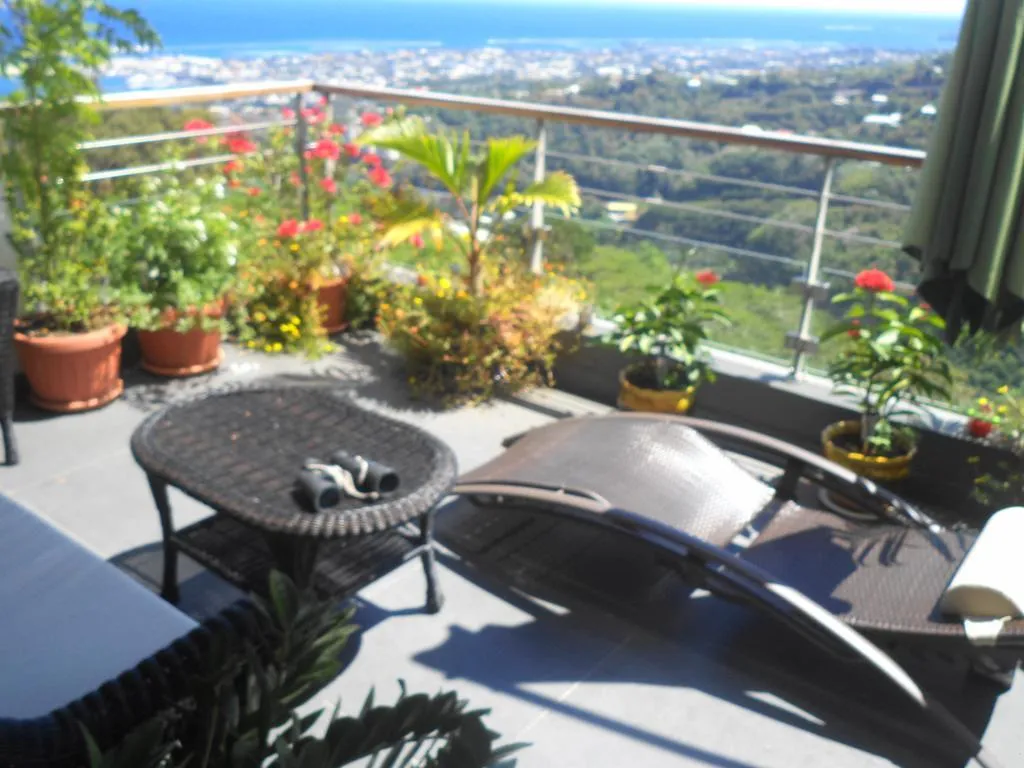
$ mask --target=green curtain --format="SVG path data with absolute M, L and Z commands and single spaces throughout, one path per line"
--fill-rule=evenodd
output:
M 967 7 L 955 56 L 939 108 L 938 121 L 929 148 L 904 240 L 904 249 L 923 263 L 919 294 L 947 319 L 949 337 L 956 337 L 964 326 L 998 332 L 1019 325 L 1024 314 L 1024 197 L 1024 0 L 971 0 Z

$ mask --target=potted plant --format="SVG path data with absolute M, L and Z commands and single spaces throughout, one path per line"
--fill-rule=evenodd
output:
M 712 270 L 703 270 L 693 274 L 677 274 L 669 286 L 651 298 L 634 305 L 620 307 L 614 317 L 616 328 L 605 338 L 624 352 L 636 351 L 647 358 L 628 366 L 620 372 L 619 407 L 630 410 L 666 413 L 686 413 L 691 406 L 697 389 L 704 381 L 714 381 L 714 373 L 702 348 L 712 324 L 728 324 L 729 320 L 720 303 L 720 292 L 714 287 L 720 279 Z
M 18 254 L 25 313 L 15 338 L 20 362 L 32 387 L 34 403 L 54 411 L 73 411 L 100 406 L 116 398 L 124 387 L 119 377 L 120 339 L 126 330 L 119 321 L 116 286 L 109 278 L 120 254 L 107 212 L 83 190 L 80 179 L 84 166 L 79 145 L 88 138 L 88 126 L 95 118 L 98 73 L 114 53 L 157 44 L 159 40 L 136 12 L 117 9 L 101 0 L 64 0 L 57 2 L 10 0 L 5 6 L 0 63 L 4 76 L 16 81 L 18 87 L 6 97 L 10 107 L 3 112 L 5 151 L 2 163 L 7 199 L 15 223 L 10 237 Z
M 220 341 L 224 326 L 224 301 L 235 280 L 238 249 L 236 225 L 221 208 L 222 188 L 201 178 L 186 185 L 169 176 L 164 179 L 148 178 L 143 185 L 143 201 L 130 209 L 121 209 L 118 213 L 126 233 L 128 253 L 134 258 L 124 278 L 124 296 L 131 292 L 132 323 L 138 329 L 143 368 L 158 375 L 177 377 L 200 374 L 215 369 L 223 359 Z
M 822 434 L 825 455 L 830 459 L 874 480 L 896 480 L 906 477 L 916 450 L 917 437 L 913 429 L 896 421 L 897 417 L 914 415 L 908 407 L 925 399 L 948 400 L 952 384 L 951 366 L 946 356 L 941 334 L 945 326 L 944 321 L 926 306 L 912 306 L 908 299 L 894 293 L 894 283 L 888 275 L 877 269 L 868 269 L 856 275 L 854 292 L 835 296 L 833 304 L 845 306 L 844 318 L 823 335 L 823 340 L 841 338 L 844 343 L 828 366 L 835 391 L 856 397 L 861 411 L 860 419 L 837 422 L 827 427 Z

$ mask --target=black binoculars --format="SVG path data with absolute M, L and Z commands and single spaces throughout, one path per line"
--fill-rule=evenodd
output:
M 337 467 L 350 477 L 355 495 L 376 498 L 380 495 L 394 492 L 399 486 L 399 478 L 394 469 L 386 465 L 351 454 L 342 449 L 331 454 L 329 460 L 325 462 L 318 459 L 307 459 L 297 479 L 297 484 L 303 495 L 312 505 L 317 512 L 336 506 L 347 492 L 345 487 L 326 470 L 309 468 L 318 465 Z

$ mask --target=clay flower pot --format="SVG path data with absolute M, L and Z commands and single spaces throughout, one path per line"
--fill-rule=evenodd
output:
M 125 387 L 120 376 L 121 341 L 127 330 L 126 326 L 116 324 L 85 333 L 32 336 L 16 331 L 14 338 L 20 364 L 31 386 L 31 401 L 40 408 L 56 412 L 75 412 L 101 407 L 119 397 Z
M 154 374 L 169 377 L 185 377 L 206 373 L 217 368 L 223 360 L 223 352 L 220 347 L 221 335 L 220 330 L 206 331 L 199 327 L 183 332 L 174 329 L 183 313 L 175 310 L 167 310 L 163 317 L 165 328 L 155 331 L 138 331 L 138 337 L 143 359 L 142 364 L 143 369 Z M 223 301 L 207 306 L 203 311 L 203 316 L 220 319 L 223 313 Z
M 322 326 L 328 334 L 333 334 L 343 330 L 348 326 L 345 320 L 346 312 L 348 281 L 348 277 L 337 277 L 322 283 L 317 290 L 317 299 L 319 307 Z

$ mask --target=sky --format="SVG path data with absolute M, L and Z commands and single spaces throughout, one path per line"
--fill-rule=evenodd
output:
M 639 0 L 644 5 L 710 7 L 718 9 L 729 8 L 747 8 L 793 10 L 813 10 L 823 12 L 835 12 L 876 14 L 918 14 L 936 16 L 961 16 L 967 0 Z M 570 0 L 581 4 L 628 5 L 631 0 Z M 528 0 L 535 3 L 552 4 L 566 2 L 566 0 Z M 504 0 L 488 0 L 492 2 L 500 2 Z

